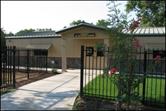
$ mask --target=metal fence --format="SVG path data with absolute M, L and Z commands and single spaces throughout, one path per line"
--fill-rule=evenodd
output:
M 114 84 L 115 78 L 117 74 L 116 73 L 113 77 L 109 74 L 109 70 L 113 67 L 113 64 L 115 60 L 112 54 L 108 48 L 101 51 L 94 48 L 84 47 L 86 46 L 81 46 L 81 66 L 80 91 L 80 95 L 82 96 L 98 98 L 105 99 L 109 99 L 113 100 L 117 99 L 118 90 L 116 85 Z M 137 55 L 136 58 L 134 69 L 134 74 L 138 77 L 144 77 L 143 82 L 139 84 L 139 85 L 135 90 L 135 91 L 139 96 L 141 99 L 142 103 L 150 105 L 158 105 L 164 107 L 165 105 L 165 88 L 166 90 L 165 83 L 165 50 L 159 50 L 142 49 L 140 48 L 135 54 Z M 125 60 L 123 64 L 122 62 L 119 67 L 116 68 L 120 70 L 120 67 L 125 67 Z M 156 57 L 159 55 L 161 57 Z
M 6 91 L 8 90 L 6 89 L 15 88 L 15 81 L 16 83 L 15 78 L 15 51 L 16 51 L 15 47 L 1 47 L 1 67 L 0 82 L 0 92 L 3 93 Z
M 0 85 L 0 89 L 2 93 L 4 93 L 12 88 L 15 88 L 21 84 L 23 83 L 20 83 L 29 79 L 32 79 L 48 76 L 53 73 L 51 72 L 53 68 L 58 69 L 56 68 L 61 68 L 61 58 L 53 57 L 48 57 L 47 54 L 47 50 L 38 50 L 22 49 L 18 49 L 15 47 L 1 47 L 1 66 Z M 26 83 L 25 81 L 24 83 Z
M 51 71 L 47 69 L 50 68 L 54 68 L 58 69 L 56 68 L 61 68 L 61 58 L 53 57 L 49 57 L 47 56 L 48 54 L 47 50 L 38 49 L 40 50 L 32 49 L 16 49 L 16 57 L 15 61 L 16 67 L 16 71 L 27 73 L 27 77 L 29 80 L 30 76 L 30 73 L 35 72 L 39 73 L 42 72 L 48 73 L 46 72 Z

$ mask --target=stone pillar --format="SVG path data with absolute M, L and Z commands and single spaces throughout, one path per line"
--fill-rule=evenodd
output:
M 66 72 L 67 66 L 66 59 L 67 61 L 66 56 L 66 41 L 63 37 L 61 43 L 63 44 L 61 44 L 62 58 L 62 72 Z

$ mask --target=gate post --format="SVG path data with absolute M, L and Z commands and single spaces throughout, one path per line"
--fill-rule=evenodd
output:
M 84 46 L 81 46 L 81 62 L 80 60 L 81 64 L 81 65 L 80 69 L 81 67 L 80 72 L 80 96 L 84 95 L 83 94 L 83 78 L 84 64 Z
M 144 48 L 144 59 L 143 70 L 144 74 L 143 78 L 144 76 L 143 81 L 143 95 L 142 93 L 143 97 L 143 103 L 145 103 L 145 92 L 146 78 L 146 69 L 147 55 L 147 50 L 146 52 Z
M 17 87 L 16 86 L 16 80 L 15 73 L 16 75 L 15 70 L 15 58 L 16 48 L 17 47 L 13 46 L 13 88 Z

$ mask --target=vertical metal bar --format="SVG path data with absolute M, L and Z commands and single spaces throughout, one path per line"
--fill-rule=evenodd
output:
M 154 99 L 152 99 L 153 97 L 153 92 L 152 94 L 153 90 L 153 87 L 155 87 L 154 84 L 153 80 L 154 82 L 154 77 L 153 79 L 154 75 L 153 72 L 154 74 L 154 70 L 151 71 L 147 73 L 150 73 L 149 77 L 150 76 L 149 78 L 151 79 L 150 84 L 152 84 L 147 87 L 151 86 L 150 89 L 151 89 L 150 93 L 151 91 L 150 97 L 151 95 L 150 100 L 149 102 L 151 102 L 149 103 L 154 102 Z M 149 65 L 149 61 L 151 65 L 152 63 L 152 61 L 149 56 L 150 52 L 150 50 L 148 54 L 147 52 L 148 56 L 147 54 L 148 62 Z M 154 49 L 153 50 L 154 52 Z M 156 70 L 156 67 L 155 68 Z
M 109 82 L 108 84 L 109 72 L 109 66 L 108 68 L 109 64 L 108 66 L 109 62 L 109 52 L 110 54 L 109 49 L 108 47 L 107 50 L 105 53 L 107 52 L 107 54 L 105 54 L 106 58 L 106 71 L 107 69 L 106 75 L 107 73 L 106 78 L 106 95 L 109 99 L 108 95 L 109 96 L 108 94 L 109 90 L 109 86 L 108 88 L 109 84 L 108 86 Z
M 12 79 L 11 75 L 12 77 L 12 67 L 13 63 L 12 58 L 13 60 L 12 55 L 12 48 L 11 46 L 9 53 L 10 57 L 9 55 L 9 62 L 10 60 L 9 65 L 9 84 L 11 84 Z M 14 49 L 13 48 L 13 50 L 14 50 Z
M 13 50 L 13 88 L 17 87 L 16 86 L 16 80 L 15 73 L 16 75 L 15 70 L 15 57 L 16 47 L 14 45 Z
M 9 82 L 9 66 L 10 58 L 9 60 L 10 56 L 10 53 L 9 53 L 11 48 L 12 51 L 11 47 L 9 46 L 7 49 L 7 63 L 6 61 L 7 65 L 7 68 L 6 66 L 7 70 L 7 73 L 5 75 L 5 84 L 7 85 Z
M 138 54 L 139 57 L 138 58 L 139 62 L 138 60 L 139 68 L 138 75 L 139 73 L 138 77 L 140 78 L 141 77 L 140 73 L 141 75 L 142 73 L 141 69 L 142 71 L 141 66 L 142 66 L 141 63 L 142 63 L 141 60 L 141 54 L 142 56 L 141 48 L 139 48 L 139 54 L 138 52 L 139 56 Z M 139 96 L 141 95 L 140 92 L 140 86 L 139 84 L 137 89 Z
M 143 86 L 143 94 L 142 92 L 143 98 L 143 103 L 145 103 L 145 92 L 146 78 L 146 68 L 147 56 L 147 52 L 144 48 L 144 62 L 143 67 L 144 65 L 143 69 L 144 67 L 143 71 L 144 69 L 144 73 Z
M 165 85 L 164 96 L 164 103 L 166 103 L 165 92 L 166 94 L 166 83 L 165 81 Z M 164 58 L 164 68 L 165 70 L 165 66 L 166 58 Z M 164 79 L 166 74 L 166 73 L 162 75 L 164 76 Z M 165 107 L 166 110 L 166 105 L 164 105 Z M 163 71 L 163 73 L 164 73 L 164 72 Z M 160 88 L 160 90 L 161 90 L 161 89 Z M 161 93 L 160 92 L 160 94 L 161 94 Z
M 90 74 L 91 76 L 90 69 L 90 59 L 92 55 L 90 56 L 88 56 L 88 93 L 90 93 L 90 83 L 89 85 L 90 81 Z
M 98 73 L 98 62 L 97 51 L 95 50 L 96 55 L 95 60 L 96 58 L 96 69 L 95 74 L 96 72 L 95 76 L 97 77 L 97 80 L 95 80 L 95 95 L 99 95 L 98 91 L 99 89 L 98 90 L 99 86 L 98 82 L 97 82 L 99 78 Z
M 18 65 L 17 63 L 18 70 L 19 72 L 20 60 L 20 51 L 18 49 Z
M 158 74 L 161 72 L 158 72 L 158 68 L 160 67 L 160 63 L 158 64 L 159 66 L 158 65 L 155 72 L 154 70 L 154 76 L 153 74 L 154 77 L 153 82 L 155 82 L 154 89 L 155 90 L 151 89 L 154 91 L 155 91 L 155 100 L 154 100 L 156 104 L 157 102 L 156 98 L 157 100 L 157 95 L 158 89 L 157 91 L 157 86 Z M 153 86 L 153 85 L 152 84 L 152 86 Z
M 46 61 L 46 71 L 47 73 L 48 65 L 48 52 L 47 50 Z
M 27 79 L 29 79 L 29 50 L 27 50 Z
M 1 59 L 0 70 L 1 71 L 0 78 L 0 86 L 2 86 L 2 80 L 3 68 L 3 63 L 4 65 L 3 60 L 3 55 L 4 53 L 3 52 L 4 50 L 2 46 L 1 45 L 1 50 L 0 51 L 1 55 Z M 0 93 L 1 93 L 1 92 L 0 91 Z
M 80 78 L 81 76 L 80 81 L 80 96 L 84 95 L 83 94 L 83 77 L 84 63 L 84 46 L 81 46 L 81 66 L 80 75 L 81 73 Z
M 85 75 L 84 73 L 85 77 L 84 76 L 85 79 L 85 86 L 87 82 L 87 54 L 84 58 L 85 62 Z M 87 53 L 87 46 L 85 49 L 85 53 Z M 87 86 L 85 89 L 85 92 L 87 92 Z
M 102 95 L 102 90 L 101 92 L 102 88 L 101 85 L 102 87 L 102 78 L 101 69 L 102 71 L 101 64 L 101 56 L 99 56 L 99 60 L 100 66 L 99 65 L 100 69 L 99 67 L 100 72 L 99 83 L 99 95 Z
M 94 75 L 93 77 L 94 71 L 94 55 L 93 53 L 92 60 L 92 69 L 91 67 L 92 71 L 92 81 L 94 77 Z M 92 95 L 94 91 L 94 81 L 90 83 L 92 83 Z
M 103 58 L 103 63 L 102 67 L 103 71 L 102 73 L 103 79 L 103 87 L 102 85 L 103 89 L 102 92 L 103 90 L 102 94 L 105 96 L 106 96 L 105 93 L 105 88 L 106 90 L 105 86 L 105 82 L 106 84 L 105 79 L 105 73 L 104 75 L 105 71 L 104 73 L 105 67 L 105 54 L 104 54 L 102 58 Z M 106 52 L 102 52 L 104 53 Z

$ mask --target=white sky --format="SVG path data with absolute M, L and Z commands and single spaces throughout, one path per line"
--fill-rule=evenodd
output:
M 107 1 L 1 1 L 1 28 L 2 28 L 8 33 L 10 32 L 15 33 L 19 31 L 19 30 L 33 28 L 33 29 L 42 28 L 50 28 L 57 31 L 57 30 L 61 30 L 64 26 L 69 26 L 69 25 L 73 20 L 77 20 L 79 19 L 84 20 L 87 22 L 96 24 L 95 23 L 100 19 L 106 19 L 108 18 L 107 13 L 108 15 L 108 7 L 105 5 L 109 2 Z M 122 5 L 121 9 L 124 10 L 124 6 L 126 3 L 126 1 L 121 1 L 123 5 Z

